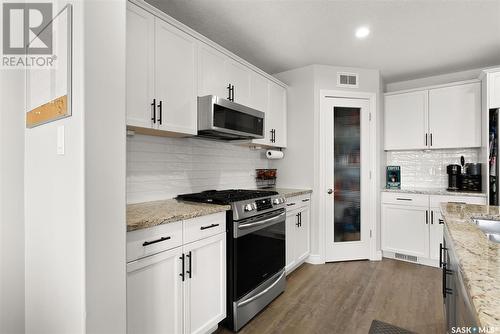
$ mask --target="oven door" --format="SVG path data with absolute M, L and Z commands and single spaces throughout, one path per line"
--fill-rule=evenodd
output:
M 235 272 L 234 281 L 234 299 L 237 301 L 274 275 L 283 270 L 285 266 L 285 224 L 286 214 L 285 209 L 281 209 L 247 219 L 234 222 L 234 268 Z

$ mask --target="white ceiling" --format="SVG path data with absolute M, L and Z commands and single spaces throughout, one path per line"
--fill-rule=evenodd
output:
M 475 68 L 500 65 L 500 0 L 394 0 L 390 1 L 362 0 L 343 1 L 323 0 L 146 0 L 155 6 L 253 64 L 269 73 L 275 73 L 311 64 L 321 64 L 379 69 L 386 83 Z M 354 37 L 355 29 L 361 25 L 369 25 L 372 34 L 362 41 Z

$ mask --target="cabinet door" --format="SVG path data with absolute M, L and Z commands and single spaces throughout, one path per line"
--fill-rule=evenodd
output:
M 228 98 L 229 92 L 227 87 L 229 84 L 228 78 L 226 72 L 226 68 L 227 56 L 208 46 L 200 42 L 198 52 L 199 61 L 198 88 L 198 96 L 215 95 L 224 98 Z
M 160 19 L 156 19 L 155 28 L 156 33 L 155 36 L 155 68 L 156 72 L 155 79 L 155 87 L 157 103 L 161 103 L 161 123 L 158 127 L 162 130 L 188 134 L 197 134 L 197 106 L 196 83 L 197 68 L 196 55 L 196 41 L 190 36 Z M 157 122 L 160 122 L 160 107 L 158 104 L 157 109 Z
M 185 306 L 184 319 L 185 333 L 206 333 L 226 317 L 226 235 L 223 233 L 215 236 L 200 240 L 184 246 L 184 254 L 186 254 L 186 267 Z
M 273 82 L 270 82 L 269 87 L 269 110 L 268 108 L 269 117 L 266 117 L 266 121 L 269 121 L 269 125 L 266 128 L 268 132 L 273 129 L 276 131 L 274 135 L 275 141 L 270 145 L 278 147 L 286 147 L 287 143 L 287 126 L 286 103 L 286 89 Z
M 296 230 L 296 239 L 295 237 L 296 247 L 295 251 L 296 253 L 296 258 L 299 263 L 305 260 L 309 254 L 310 250 L 310 210 L 309 206 L 308 206 L 301 209 L 299 219 L 299 225 Z
M 492 109 L 499 108 L 500 108 L 500 72 L 495 72 L 488 75 L 488 79 L 487 83 L 489 96 L 489 104 L 488 108 Z
M 127 1 L 126 52 L 126 111 L 127 125 L 142 127 L 152 127 L 156 125 L 152 120 L 152 105 L 154 94 L 154 16 L 141 8 Z
M 181 270 L 181 264 L 182 246 L 174 249 L 141 259 L 127 264 L 127 334 L 164 333 L 182 333 L 183 291 L 183 283 L 180 276 Z
M 429 131 L 432 136 L 431 147 L 436 149 L 447 148 L 481 147 L 481 88 L 480 83 L 473 83 L 468 84 L 429 90 Z
M 430 233 L 429 253 L 429 257 L 434 260 L 438 260 L 439 258 L 440 247 L 439 246 L 443 241 L 443 226 L 445 225 L 438 223 L 442 218 L 441 212 L 439 208 L 431 208 Z
M 231 85 L 234 86 L 233 94 L 234 102 L 244 105 L 248 106 L 250 103 L 250 77 L 251 73 L 250 69 L 243 65 L 229 58 L 227 59 L 226 66 L 226 72 L 228 76 L 228 80 Z
M 286 219 L 285 243 L 286 247 L 286 254 L 285 270 L 288 274 L 291 268 L 293 268 L 296 262 L 295 246 L 296 232 L 298 220 L 298 210 L 295 210 L 287 212 Z
M 429 225 L 426 216 L 428 212 L 428 208 L 422 207 L 417 207 L 398 205 L 382 205 L 382 249 L 386 251 L 394 252 L 421 257 L 428 257 L 429 249 Z
M 266 113 L 268 109 L 269 97 L 269 80 L 257 73 L 252 71 L 250 79 L 250 97 L 249 106 L 255 109 Z
M 428 104 L 428 91 L 418 91 L 416 92 L 404 93 L 385 96 L 385 111 L 384 120 L 385 150 L 423 149 L 427 148 L 426 139 L 426 135 L 428 131 L 428 122 L 427 118 Z

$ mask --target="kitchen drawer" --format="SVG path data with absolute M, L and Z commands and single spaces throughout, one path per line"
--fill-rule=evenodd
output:
M 219 212 L 221 213 L 212 214 L 183 221 L 184 240 L 184 244 L 188 243 L 212 236 L 221 233 L 225 232 L 226 212 Z
M 305 206 L 310 205 L 311 198 L 311 194 L 303 194 L 305 195 L 301 195 L 292 197 L 286 199 L 286 207 L 288 211 L 297 209 Z
M 435 207 L 440 207 L 440 203 L 447 202 L 459 203 L 470 204 L 474 204 L 485 205 L 486 203 L 486 197 L 472 196 L 455 196 L 435 195 L 431 195 L 430 198 L 430 207 L 434 208 Z
M 429 206 L 429 195 L 418 194 L 406 193 L 402 193 L 382 192 L 382 203 L 389 204 L 401 205 L 420 206 Z
M 149 228 L 133 231 L 127 233 L 127 262 L 133 261 L 144 257 L 177 247 L 182 245 L 183 241 L 182 221 L 177 221 L 179 222 L 168 223 Z

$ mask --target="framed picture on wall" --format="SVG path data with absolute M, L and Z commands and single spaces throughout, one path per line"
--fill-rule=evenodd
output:
M 44 34 L 43 39 L 47 40 L 47 34 L 51 40 L 52 55 L 45 55 L 34 59 L 44 60 L 43 65 L 37 64 L 26 69 L 26 127 L 31 128 L 70 116 L 72 115 L 71 104 L 72 62 L 72 8 L 71 4 L 67 4 L 58 12 L 54 16 L 46 26 L 41 29 L 40 35 Z M 40 43 L 41 37 L 34 36 L 27 45 L 28 51 L 32 44 Z
M 386 169 L 386 188 L 389 189 L 400 189 L 401 187 L 401 173 L 400 166 L 387 166 Z

